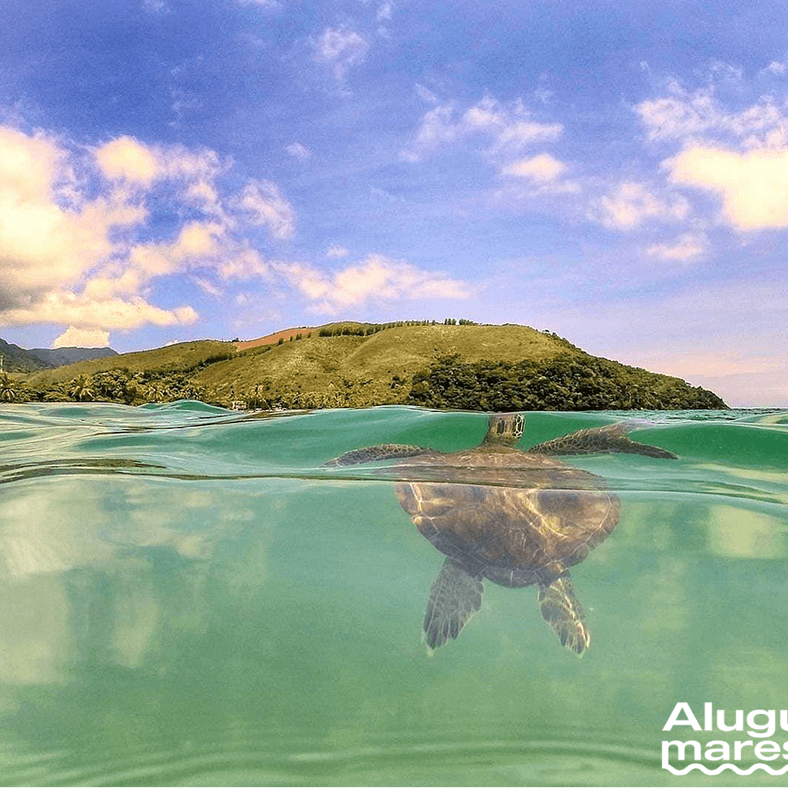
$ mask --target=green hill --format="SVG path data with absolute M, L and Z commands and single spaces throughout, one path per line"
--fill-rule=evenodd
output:
M 118 355 L 116 351 L 108 347 L 94 348 L 85 348 L 72 346 L 52 349 L 37 348 L 29 349 L 28 353 L 54 367 L 62 366 L 79 362 L 80 361 L 114 356 Z
M 288 339 L 239 351 L 234 343 L 212 341 L 194 342 L 74 364 L 25 376 L 16 386 L 18 399 L 92 399 L 134 403 L 191 398 L 226 406 L 239 401 L 248 407 L 279 408 L 359 407 L 386 404 L 416 404 L 430 407 L 486 410 L 549 409 L 569 410 L 631 408 L 724 408 L 726 404 L 712 393 L 679 380 L 592 356 L 556 335 L 517 325 L 433 324 L 415 321 L 384 325 L 346 322 L 306 329 Z
M 38 357 L 32 353 L 12 343 L 0 339 L 0 355 L 3 359 L 2 367 L 4 372 L 28 372 L 48 368 L 52 365 L 48 362 Z

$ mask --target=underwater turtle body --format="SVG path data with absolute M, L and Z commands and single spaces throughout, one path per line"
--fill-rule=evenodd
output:
M 395 489 L 400 503 L 422 535 L 447 557 L 432 586 L 423 625 L 426 644 L 432 650 L 457 637 L 469 618 L 481 608 L 484 578 L 505 587 L 537 586 L 540 611 L 563 645 L 580 656 L 590 646 L 590 635 L 582 607 L 574 594 L 568 569 L 580 562 L 613 531 L 619 519 L 620 502 L 601 477 L 562 462 L 553 455 L 604 452 L 632 452 L 660 458 L 676 458 L 668 451 L 630 440 L 622 424 L 580 431 L 523 451 L 515 447 L 523 433 L 525 421 L 521 414 L 497 414 L 490 418 L 487 433 L 479 446 L 449 454 L 425 447 L 389 444 L 352 451 L 332 461 L 332 465 L 348 465 L 375 460 L 398 459 L 393 469 L 397 482 Z

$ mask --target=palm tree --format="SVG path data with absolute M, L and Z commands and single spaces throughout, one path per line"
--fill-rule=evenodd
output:
M 92 379 L 84 375 L 81 375 L 77 378 L 73 379 L 70 383 L 68 392 L 71 397 L 78 401 L 92 401 L 94 396 Z
M 17 395 L 17 393 L 13 386 L 12 382 L 7 373 L 3 372 L 0 376 L 0 400 L 7 401 L 11 401 L 15 399 Z

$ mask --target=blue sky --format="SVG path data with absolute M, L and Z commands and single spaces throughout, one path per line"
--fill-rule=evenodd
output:
M 254 338 L 281 328 L 344 319 L 368 320 L 468 318 L 479 322 L 514 322 L 554 331 L 590 352 L 709 386 L 734 406 L 788 406 L 788 290 L 788 27 L 782 3 L 652 0 L 431 2 L 411 0 L 5 0 L 0 7 L 0 337 L 23 346 L 106 345 L 125 352 L 193 338 Z

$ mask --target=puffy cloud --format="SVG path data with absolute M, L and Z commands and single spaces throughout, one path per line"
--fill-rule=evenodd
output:
M 672 184 L 705 191 L 720 197 L 722 205 L 722 218 L 734 228 L 745 231 L 788 227 L 788 105 L 772 95 L 762 95 L 755 101 L 733 107 L 724 105 L 718 98 L 717 86 L 723 81 L 737 89 L 727 94 L 742 94 L 742 72 L 718 63 L 713 69 L 707 84 L 695 90 L 689 90 L 676 81 L 669 83 L 665 95 L 639 104 L 634 108 L 644 124 L 649 141 L 673 142 L 680 152 L 663 162 L 662 166 Z M 786 70 L 786 62 L 774 61 L 759 73 L 762 78 L 782 76 Z
M 735 228 L 742 230 L 788 227 L 788 148 L 751 150 L 743 154 L 719 148 L 698 146 L 689 148 L 663 163 L 672 181 L 677 184 L 708 190 L 722 197 L 724 215 Z
M 502 168 L 503 174 L 521 177 L 541 183 L 545 183 L 557 180 L 567 169 L 566 165 L 549 154 L 544 153 L 533 157 L 515 161 Z
M 463 299 L 471 297 L 471 288 L 467 283 L 449 278 L 440 272 L 425 271 L 407 262 L 396 260 L 372 253 L 364 261 L 330 274 L 301 263 L 275 263 L 276 270 L 309 299 L 317 311 L 333 313 L 371 301 L 394 301 L 409 298 L 432 298 Z
M 270 274 L 269 268 L 257 250 L 250 248 L 241 248 L 233 255 L 222 261 L 217 270 L 220 276 L 225 280 L 237 279 L 246 280 L 257 277 L 268 278 Z
M 626 231 L 635 229 L 647 220 L 676 221 L 686 218 L 689 213 L 689 206 L 686 200 L 679 196 L 660 197 L 652 193 L 645 185 L 635 182 L 626 182 L 617 186 L 612 193 L 601 197 L 592 204 L 588 212 L 588 217 L 610 229 Z
M 561 178 L 568 170 L 567 165 L 549 154 L 544 153 L 532 157 L 516 160 L 502 167 L 501 174 L 523 180 L 530 188 L 530 195 L 534 195 L 546 193 L 577 193 L 582 189 L 577 182 Z
M 335 77 L 339 82 L 343 81 L 349 69 L 363 62 L 369 49 L 367 41 L 359 34 L 343 26 L 326 28 L 314 44 L 315 56 L 316 61 L 329 64 Z
M 411 145 L 401 152 L 401 157 L 407 161 L 416 162 L 447 144 L 475 137 L 485 138 L 488 142 L 487 153 L 493 155 L 510 155 L 534 143 L 555 140 L 563 134 L 563 126 L 558 123 L 546 123 L 534 120 L 520 100 L 506 105 L 489 96 L 460 113 L 454 103 L 446 103 L 436 106 L 424 115 Z
M 148 303 L 138 295 L 129 299 L 113 298 L 95 299 L 89 296 L 65 291 L 54 291 L 47 294 L 40 300 L 30 305 L 8 310 L 3 315 L 5 324 L 26 325 L 39 323 L 68 324 L 81 328 L 119 329 L 126 330 L 135 329 L 147 324 L 166 326 L 184 323 L 194 323 L 197 319 L 197 314 L 189 305 L 171 310 L 162 309 Z
M 131 137 L 124 136 L 107 143 L 96 150 L 96 159 L 103 175 L 109 179 L 125 180 L 135 184 L 148 186 L 159 176 L 161 167 L 154 152 Z
M 52 344 L 52 348 L 71 347 L 105 347 L 109 346 L 110 338 L 109 332 L 101 329 L 81 329 L 70 326 L 66 331 L 55 339 Z
M 0 128 L 0 259 L 3 275 L 0 285 L 4 303 L 25 303 L 51 288 L 53 283 L 73 284 L 101 260 L 110 256 L 116 246 L 111 235 L 118 230 L 138 225 L 146 216 L 143 208 L 126 202 L 122 194 L 114 193 L 88 201 L 83 195 L 73 194 L 73 184 L 69 184 L 69 198 L 64 200 L 58 190 L 59 185 L 71 178 L 67 152 L 55 140 L 39 135 L 31 137 L 12 129 Z
M 291 237 L 294 230 L 295 214 L 291 205 L 281 194 L 276 184 L 270 181 L 251 181 L 244 190 L 231 201 L 231 205 L 246 217 L 248 221 L 256 225 L 266 225 L 274 238 L 285 239 Z
M 740 144 L 753 148 L 784 145 L 788 138 L 788 118 L 782 106 L 777 104 L 772 96 L 763 96 L 754 104 L 738 111 L 726 111 L 717 100 L 713 86 L 689 91 L 676 81 L 669 83 L 668 95 L 638 104 L 634 109 L 645 125 L 648 139 L 654 141 L 698 141 L 712 139 Z
M 225 278 L 266 274 L 266 266 L 241 233 L 246 225 L 264 225 L 274 239 L 291 235 L 295 219 L 293 209 L 271 181 L 251 181 L 236 197 L 223 197 L 217 179 L 230 166 L 212 150 L 190 150 L 182 146 L 151 146 L 126 135 L 106 143 L 85 154 L 44 133 L 31 135 L 0 125 L 0 325 L 25 325 L 43 322 L 69 326 L 63 342 L 79 337 L 103 337 L 111 329 L 132 330 L 148 323 L 163 326 L 195 322 L 197 314 L 189 305 L 164 310 L 147 301 L 156 278 L 189 271 L 195 277 L 200 270 Z M 163 205 L 169 221 L 156 222 Z
M 131 137 L 121 136 L 95 149 L 96 160 L 102 174 L 109 180 L 119 180 L 149 188 L 154 180 L 167 178 L 191 181 L 210 182 L 227 167 L 215 152 L 207 149 L 194 151 L 188 149 L 181 145 L 175 145 L 167 147 L 146 145 Z
M 312 156 L 312 151 L 300 143 L 295 142 L 286 146 L 285 150 L 291 155 L 300 160 L 304 161 Z
M 783 76 L 786 72 L 788 70 L 788 66 L 785 61 L 772 61 L 763 71 L 767 73 L 771 74 L 775 76 Z
M 646 248 L 646 254 L 668 261 L 687 262 L 695 260 L 705 254 L 708 248 L 708 241 L 703 233 L 688 232 L 681 235 L 678 239 L 671 243 L 653 244 Z

